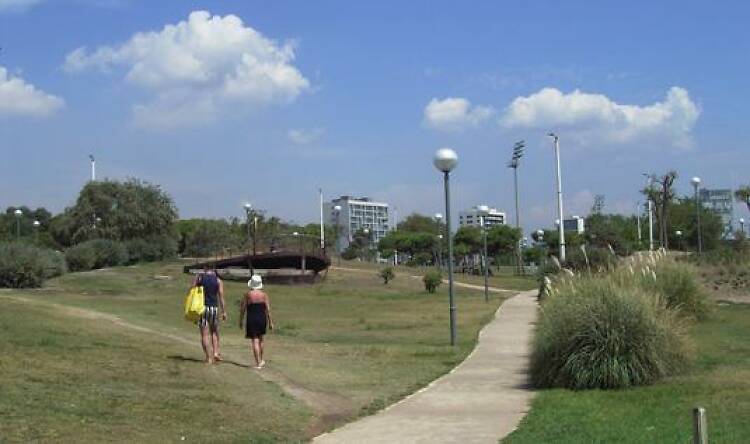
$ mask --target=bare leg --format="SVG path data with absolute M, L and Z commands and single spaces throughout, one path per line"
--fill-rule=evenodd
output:
M 201 343 L 205 356 L 204 362 L 208 363 L 212 363 L 213 361 L 209 352 L 209 347 L 210 341 L 209 334 L 210 336 L 208 325 L 202 325 L 199 327 L 201 336 Z
M 262 366 L 265 365 L 264 354 L 264 341 L 262 336 L 258 338 L 259 348 L 260 365 Z
M 216 327 L 211 333 L 212 338 L 213 358 L 216 361 L 221 361 L 222 359 L 220 354 L 219 343 L 219 335 L 218 326 L 216 326 Z
M 254 356 L 256 362 L 256 366 L 260 366 L 261 360 L 261 356 L 260 343 L 258 338 L 251 338 L 251 342 Z

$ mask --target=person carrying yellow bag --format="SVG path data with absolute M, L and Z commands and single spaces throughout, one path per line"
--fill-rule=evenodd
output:
M 211 364 L 222 360 L 219 344 L 219 329 L 220 321 L 226 321 L 227 317 L 225 309 L 224 294 L 224 288 L 223 283 L 214 269 L 204 268 L 203 272 L 193 280 L 190 292 L 195 292 L 194 297 L 200 300 L 199 294 L 203 295 L 204 311 L 195 319 L 200 331 L 202 348 L 205 354 L 205 363 Z
M 193 323 L 199 320 L 203 315 L 206 309 L 205 306 L 205 298 L 203 288 L 202 286 L 192 286 L 189 291 L 185 299 L 184 308 L 184 315 L 186 320 Z

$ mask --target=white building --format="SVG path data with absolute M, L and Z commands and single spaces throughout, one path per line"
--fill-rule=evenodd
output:
M 391 230 L 389 208 L 388 203 L 375 202 L 366 197 L 356 198 L 349 196 L 342 196 L 324 204 L 325 225 L 339 227 L 339 236 L 337 240 L 338 251 L 342 251 L 347 248 L 352 241 L 354 235 L 361 230 L 367 229 L 370 234 L 370 238 L 373 248 Z M 341 211 L 335 211 L 335 206 L 341 206 Z
M 585 218 L 578 216 L 573 216 L 568 219 L 564 219 L 563 225 L 563 229 L 567 232 L 575 232 L 582 235 L 585 231 Z M 556 221 L 556 225 L 560 222 Z
M 459 214 L 459 226 L 472 226 L 481 227 L 481 218 L 482 216 L 478 208 L 480 206 L 475 206 L 469 210 L 461 211 Z M 506 214 L 490 207 L 488 212 L 485 216 L 485 222 L 487 227 L 491 227 L 495 225 L 502 225 L 506 224 Z

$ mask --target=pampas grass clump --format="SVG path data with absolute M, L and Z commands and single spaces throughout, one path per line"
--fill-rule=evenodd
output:
M 611 389 L 650 384 L 666 376 L 679 372 L 686 365 L 689 349 L 683 321 L 674 310 L 670 310 L 662 299 L 647 291 L 641 285 L 622 285 L 621 280 L 610 275 L 583 277 L 556 287 L 554 292 L 544 300 L 533 345 L 531 364 L 531 379 L 537 387 L 561 387 L 573 389 L 588 389 L 592 388 Z

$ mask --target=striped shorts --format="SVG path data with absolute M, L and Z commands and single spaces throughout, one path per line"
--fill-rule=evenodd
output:
M 207 306 L 205 311 L 201 317 L 198 321 L 198 325 L 202 328 L 207 326 L 213 331 L 217 331 L 219 324 L 218 307 L 214 306 Z

